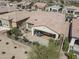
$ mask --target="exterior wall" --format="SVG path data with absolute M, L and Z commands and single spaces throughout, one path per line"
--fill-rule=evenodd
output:
M 2 26 L 5 27 L 10 27 L 10 25 L 9 21 L 2 19 L 0 19 L 2 23 Z
M 57 13 L 59 9 L 55 9 L 55 8 L 48 7 L 47 9 L 46 7 L 46 11 L 51 11 L 56 10 Z

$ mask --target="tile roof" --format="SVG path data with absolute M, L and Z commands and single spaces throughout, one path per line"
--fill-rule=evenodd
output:
M 79 19 L 73 19 L 72 26 L 72 37 L 74 37 L 79 38 Z
M 38 11 L 36 12 L 32 12 L 31 17 L 26 21 L 29 23 L 35 24 L 33 25 L 36 26 L 42 26 L 40 25 L 46 26 L 55 31 L 59 33 L 61 33 L 65 30 L 62 30 L 65 28 L 63 28 L 65 21 L 65 15 L 60 13 L 55 12 L 57 13 L 51 12 L 46 12 L 40 11 L 42 12 Z
M 9 12 L 17 10 L 16 7 L 12 7 L 4 6 L 0 6 L 0 13 L 2 13 Z
M 14 11 L 16 12 L 11 12 L 6 14 L 0 15 L 0 19 L 1 18 L 8 20 L 13 19 L 12 21 L 16 22 L 20 21 L 29 17 L 29 19 L 25 22 L 33 23 L 35 27 L 36 26 L 41 26 L 42 25 L 47 27 L 57 32 L 58 33 L 63 33 L 64 32 L 63 28 L 64 30 L 65 20 L 65 14 L 60 13 L 56 12 L 52 12 L 38 11 L 34 11 L 30 12 L 26 11 Z

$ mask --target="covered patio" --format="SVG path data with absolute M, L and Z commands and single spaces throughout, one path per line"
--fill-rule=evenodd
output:
M 58 39 L 59 34 L 52 30 L 47 27 L 43 26 L 39 26 L 37 27 L 32 27 L 32 35 L 43 36 L 47 36 L 53 38 Z

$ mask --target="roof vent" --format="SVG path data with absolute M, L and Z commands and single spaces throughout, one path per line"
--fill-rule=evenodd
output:
M 34 20 L 37 21 L 37 19 Z

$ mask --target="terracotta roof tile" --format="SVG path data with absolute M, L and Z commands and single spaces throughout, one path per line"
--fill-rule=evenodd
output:
M 26 21 L 33 24 L 35 25 L 33 26 L 40 26 L 41 25 L 46 26 L 53 30 L 54 30 L 59 33 L 61 33 L 65 30 L 62 30 L 65 28 L 63 28 L 65 21 L 65 15 L 60 13 L 48 12 L 42 12 L 38 11 L 40 12 L 32 12 L 33 16 L 32 14 L 31 17 Z
M 72 36 L 78 38 L 79 38 L 79 19 L 74 19 L 72 23 Z

